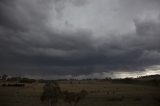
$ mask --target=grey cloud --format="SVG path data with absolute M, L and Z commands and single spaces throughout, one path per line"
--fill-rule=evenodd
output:
M 28 73 L 29 74 L 34 74 L 38 73 L 45 74 L 85 74 L 78 77 L 85 77 L 86 74 L 102 72 L 109 72 L 121 70 L 132 71 L 144 71 L 146 67 L 160 64 L 160 49 L 159 45 L 160 37 L 160 19 L 154 20 L 155 19 L 145 20 L 136 20 L 135 22 L 136 32 L 130 34 L 122 35 L 124 36 L 119 35 L 111 34 L 106 37 L 93 37 L 93 31 L 86 29 L 81 29 L 74 31 L 59 31 L 49 29 L 45 24 L 48 18 L 48 12 L 50 9 L 50 3 L 56 3 L 64 1 L 51 0 L 47 0 L 47 2 L 42 0 L 28 0 L 30 1 L 19 0 L 9 1 L 1 0 L 0 3 L 0 62 L 0 71 L 4 73 L 4 72 L 20 74 Z M 82 6 L 87 2 L 75 0 L 70 0 L 77 6 Z M 55 7 L 55 11 L 61 13 L 64 8 L 62 3 L 60 7 Z M 97 74 L 94 76 L 102 76 Z
M 45 0 L 47 1 L 41 0 L 26 0 L 28 1 L 22 0 L 14 0 L 12 1 L 1 1 L 0 4 L 0 17 L 1 15 L 0 21 L 0 25 L 4 27 L 7 27 L 13 30 L 20 30 L 26 32 L 24 31 L 33 30 L 37 30 L 44 29 L 45 23 L 47 21 L 48 17 L 48 13 L 51 8 L 53 1 L 54 0 Z
M 72 1 L 74 5 L 79 6 L 83 6 L 89 3 L 89 0 L 70 0 Z

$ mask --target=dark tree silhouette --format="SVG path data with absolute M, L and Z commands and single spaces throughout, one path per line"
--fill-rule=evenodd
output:
M 79 92 L 76 97 L 74 102 L 74 106 L 76 106 L 80 100 L 84 99 L 87 94 L 88 94 L 86 90 L 83 90 Z
M 45 85 L 43 89 L 43 92 L 41 97 L 41 101 L 43 102 L 47 101 L 45 102 L 48 102 L 49 106 L 55 106 L 57 103 L 61 95 L 61 90 L 58 84 L 56 83 L 49 83 L 45 84 Z
M 69 103 L 70 105 L 74 104 L 72 105 L 76 106 L 80 100 L 84 99 L 87 94 L 87 91 L 85 90 L 81 90 L 81 91 L 77 93 L 76 92 L 72 92 L 64 91 L 63 93 L 63 97 L 65 98 L 63 98 L 65 102 Z
M 7 80 L 8 75 L 4 74 L 3 76 L 2 74 L 2 80 Z

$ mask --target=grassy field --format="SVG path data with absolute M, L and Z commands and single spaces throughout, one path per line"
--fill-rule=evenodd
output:
M 89 92 L 88 93 L 87 97 L 83 100 L 81 100 L 77 106 L 160 106 L 160 86 L 139 85 L 125 84 L 113 84 L 106 81 L 101 82 L 99 81 L 80 81 L 82 82 L 77 81 L 70 83 L 69 81 L 67 82 L 59 82 L 59 84 L 62 90 L 66 90 L 70 91 L 77 92 L 83 89 L 87 90 Z M 40 83 L 35 83 L 31 84 L 26 84 L 25 87 L 4 87 L 0 86 L 0 106 L 47 106 L 49 105 L 43 103 L 40 101 L 40 97 L 42 93 L 44 84 Z M 59 106 L 70 106 L 69 104 L 62 102 L 64 101 L 58 101 L 60 102 L 56 105 Z

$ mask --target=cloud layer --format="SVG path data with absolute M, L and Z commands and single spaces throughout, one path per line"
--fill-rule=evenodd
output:
M 143 71 L 152 66 L 156 65 L 160 65 L 160 17 L 160 10 L 159 6 L 160 2 L 157 0 L 137 0 L 133 1 L 129 0 L 103 0 L 99 1 L 95 0 L 46 0 L 14 0 L 10 1 L 2 0 L 0 2 L 0 73 L 4 73 L 24 75 L 80 75 L 84 75 L 107 72 L 107 73 L 121 71 L 132 72 Z

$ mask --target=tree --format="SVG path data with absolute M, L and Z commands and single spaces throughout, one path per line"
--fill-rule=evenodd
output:
M 41 101 L 44 102 L 48 102 L 49 106 L 55 106 L 57 103 L 61 95 L 61 90 L 59 86 L 56 82 L 52 83 L 48 83 L 44 85 L 46 86 L 43 87 L 43 92 L 41 97 Z
M 8 75 L 4 74 L 3 76 L 2 74 L 2 80 L 7 80 Z

